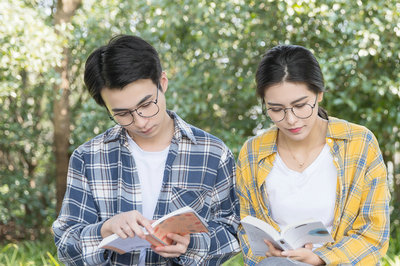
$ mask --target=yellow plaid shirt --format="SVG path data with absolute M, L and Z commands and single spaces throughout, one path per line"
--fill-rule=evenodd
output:
M 389 242 L 389 203 L 390 197 L 388 185 L 386 168 L 375 136 L 367 128 L 331 117 L 330 116 L 326 138 L 337 169 L 338 177 L 332 234 L 335 241 L 313 251 L 328 265 L 376 265 L 387 250 Z M 279 231 L 279 226 L 271 219 L 265 185 L 265 181 L 273 166 L 277 149 L 276 141 L 278 130 L 274 125 L 266 133 L 252 138 L 245 143 L 240 153 L 237 168 L 237 192 L 240 202 L 240 213 L 241 219 L 250 215 L 266 221 Z M 253 255 L 246 235 L 241 225 L 238 233 L 246 265 L 255 265 L 265 257 L 257 257 Z

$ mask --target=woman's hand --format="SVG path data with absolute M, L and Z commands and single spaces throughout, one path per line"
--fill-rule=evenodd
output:
M 282 250 L 275 248 L 272 244 L 272 243 L 267 240 L 264 240 L 264 242 L 265 242 L 269 249 L 268 253 L 267 251 L 266 253 L 266 257 L 286 257 L 281 254 L 282 252 Z
M 294 260 L 313 265 L 324 265 L 325 263 L 321 258 L 312 251 L 313 245 L 311 244 L 306 244 L 304 248 L 300 248 L 293 250 L 289 250 L 283 251 L 279 249 L 276 249 L 269 241 L 265 240 L 263 241 L 268 245 L 269 249 L 269 251 L 265 253 L 267 257 L 286 257 L 291 259 Z

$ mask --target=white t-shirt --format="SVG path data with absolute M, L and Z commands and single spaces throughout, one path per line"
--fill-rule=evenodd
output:
M 277 222 L 281 229 L 288 225 L 309 220 L 320 220 L 331 232 L 334 216 L 334 211 L 336 196 L 337 170 L 333 162 L 333 158 L 330 152 L 329 146 L 325 144 L 321 152 L 311 165 L 310 165 L 301 173 L 288 168 L 277 152 L 273 167 L 266 180 L 266 190 L 268 197 L 268 202 L 273 220 Z
M 150 152 L 142 150 L 131 138 L 127 133 L 129 146 L 134 158 L 140 182 L 142 201 L 142 214 L 146 219 L 152 220 L 162 185 L 165 166 L 169 149 L 168 145 L 164 150 L 155 152 Z M 142 249 L 141 252 L 138 265 L 145 265 L 145 261 L 146 249 Z

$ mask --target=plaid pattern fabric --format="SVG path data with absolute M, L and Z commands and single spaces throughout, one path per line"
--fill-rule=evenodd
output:
M 332 234 L 335 241 L 313 251 L 324 260 L 327 265 L 377 265 L 381 257 L 385 255 L 388 247 L 389 231 L 389 204 L 390 196 L 388 186 L 386 168 L 376 139 L 372 133 L 364 127 L 331 117 L 328 123 L 328 131 L 326 137 L 326 142 L 329 146 L 338 174 L 338 182 Z M 277 150 L 276 140 L 278 129 L 274 126 L 261 136 L 254 137 L 245 143 L 240 153 L 237 166 L 237 191 L 240 203 L 240 214 L 241 218 L 251 215 L 263 220 L 272 225 L 275 229 L 279 230 L 278 226 L 271 218 L 265 186 L 265 181 L 273 166 Z M 255 265 L 264 258 L 253 255 L 243 228 L 239 226 L 239 237 L 246 265 Z
M 192 234 L 190 243 L 186 253 L 178 258 L 170 259 L 162 257 L 147 248 L 146 265 L 219 265 L 240 251 L 236 235 L 239 218 L 238 200 L 234 191 L 235 160 L 230 150 L 217 138 L 186 123 L 173 112 L 168 112 L 175 122 L 175 130 L 168 155 L 164 173 L 163 182 L 153 219 L 158 219 L 175 210 L 185 206 L 190 206 L 200 214 L 209 224 L 209 233 Z M 128 148 L 128 143 L 125 130 L 117 125 L 76 149 L 71 157 L 68 174 L 67 188 L 59 218 L 53 224 L 56 244 L 60 260 L 69 265 L 137 265 L 140 251 L 120 255 L 110 251 L 104 259 L 105 250 L 96 248 L 102 239 L 100 229 L 105 220 L 119 213 L 134 210 L 142 212 L 142 198 L 139 179 L 134 159 Z

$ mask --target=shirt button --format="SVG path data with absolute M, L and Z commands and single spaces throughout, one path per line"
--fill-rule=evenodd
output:
M 328 139 L 328 142 L 331 143 L 333 141 L 330 139 Z
M 335 156 L 334 159 L 337 163 L 338 159 L 337 156 L 336 158 Z

